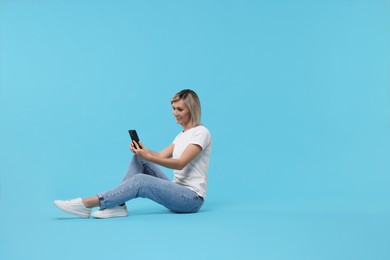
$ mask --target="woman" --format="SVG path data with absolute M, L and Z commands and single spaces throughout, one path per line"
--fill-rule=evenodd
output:
M 57 200 L 53 203 L 60 209 L 70 214 L 85 218 L 90 218 L 92 208 L 100 206 L 100 210 L 93 212 L 92 217 L 99 218 L 124 217 L 128 215 L 125 202 L 138 197 L 148 198 L 164 206 L 174 212 L 183 213 L 190 213 L 198 211 L 203 204 L 207 188 L 207 173 L 210 154 L 212 145 L 209 130 L 200 124 L 201 114 L 201 108 L 199 98 L 194 91 L 186 89 L 177 93 L 171 100 L 174 115 L 178 124 L 182 125 L 183 131 L 179 133 L 171 144 L 160 152 L 151 151 L 141 142 L 130 142 L 130 150 L 134 155 L 127 171 L 119 186 L 91 197 L 80 198 L 69 200 Z M 173 169 L 174 175 L 173 181 L 169 180 L 158 165 Z

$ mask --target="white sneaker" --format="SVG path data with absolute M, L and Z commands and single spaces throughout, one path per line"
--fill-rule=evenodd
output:
M 128 216 L 128 213 L 126 205 L 122 205 L 124 206 L 117 206 L 112 208 L 108 208 L 99 210 L 92 213 L 92 217 L 97 218 L 107 218 L 120 217 L 124 217 Z
M 55 200 L 54 203 L 59 209 L 67 213 L 78 216 L 84 218 L 89 218 L 90 216 L 91 209 L 85 207 L 80 197 L 76 199 L 68 200 Z

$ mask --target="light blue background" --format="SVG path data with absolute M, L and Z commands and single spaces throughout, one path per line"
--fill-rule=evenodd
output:
M 277 1 L 43 1 L 1 0 L 0 5 L 1 24 L 0 55 L 0 157 L 0 259 L 300 259 L 390 259 L 390 216 L 389 164 L 390 154 L 390 2 L 385 0 Z M 213 151 L 210 165 L 208 198 L 199 214 L 176 215 L 151 202 L 140 199 L 128 203 L 129 218 L 103 220 L 82 220 L 62 213 L 52 205 L 52 200 L 91 195 L 116 185 L 122 176 L 130 158 L 128 129 L 136 128 L 142 140 L 150 149 L 159 150 L 169 144 L 180 130 L 171 114 L 170 99 L 174 93 L 184 88 L 191 88 L 198 92 L 203 105 L 203 123 L 212 131 Z

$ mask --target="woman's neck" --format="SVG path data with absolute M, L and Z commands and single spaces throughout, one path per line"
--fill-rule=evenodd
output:
M 183 125 L 185 124 L 181 125 L 183 126 L 183 132 L 184 132 L 191 129 L 192 128 L 194 127 L 189 123 L 187 124 Z

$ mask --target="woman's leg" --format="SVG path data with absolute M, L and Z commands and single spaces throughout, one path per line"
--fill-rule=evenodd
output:
M 122 183 L 126 182 L 127 180 L 132 178 L 133 177 L 138 174 L 145 174 L 156 177 L 160 179 L 166 180 L 170 180 L 169 179 L 160 168 L 159 166 L 155 164 L 145 160 L 135 155 L 134 155 L 129 165 L 124 177 L 121 182 Z M 99 197 L 95 196 L 91 196 L 91 197 L 82 198 L 82 201 L 84 205 L 88 208 L 98 207 L 100 204 Z
M 131 178 L 137 174 L 141 173 L 153 176 L 162 179 L 169 180 L 169 179 L 160 168 L 159 166 L 155 164 L 145 160 L 135 155 L 134 155 L 125 174 L 125 175 L 121 182 L 122 183 Z
M 123 198 L 115 199 L 117 197 L 110 194 L 111 204 L 101 205 L 101 197 L 95 196 L 70 200 L 62 201 L 64 200 L 58 200 L 54 201 L 55 205 L 62 210 L 68 213 L 85 218 L 89 218 L 90 216 L 91 208 L 99 206 L 107 208 L 117 206 L 122 204 L 126 201 L 131 199 L 131 195 L 128 199 L 123 200 Z M 133 156 L 132 160 L 126 173 L 122 181 L 121 185 L 114 189 L 113 190 L 120 188 L 122 184 L 126 184 L 138 175 L 147 176 L 154 179 L 158 180 L 162 180 L 170 182 L 168 178 L 157 165 L 142 159 L 137 156 Z M 119 215 L 122 216 L 127 215 L 126 207 L 124 207 Z M 116 203 L 121 200 L 123 202 Z
M 99 198 L 99 197 L 95 195 L 95 196 L 88 197 L 84 198 L 82 198 L 82 201 L 85 207 L 87 208 L 91 208 L 98 207 L 100 203 Z
M 111 208 L 121 204 L 129 200 L 140 197 L 147 198 L 152 200 L 160 204 L 173 211 L 185 213 L 196 212 L 203 205 L 203 199 L 194 192 L 186 187 L 176 184 L 168 180 L 158 178 L 145 174 L 137 174 L 132 177 L 127 179 L 115 188 L 99 194 L 97 196 L 99 199 L 101 208 Z
M 152 176 L 161 179 L 165 180 L 169 180 L 169 179 L 160 168 L 159 166 L 155 164 L 145 160 L 135 155 L 134 154 L 131 161 L 123 179 L 122 179 L 121 183 L 125 182 L 133 177 L 138 174 L 144 174 Z M 82 202 L 87 208 L 91 208 L 96 207 L 100 205 L 99 197 L 97 196 L 92 196 L 90 197 L 82 198 Z

